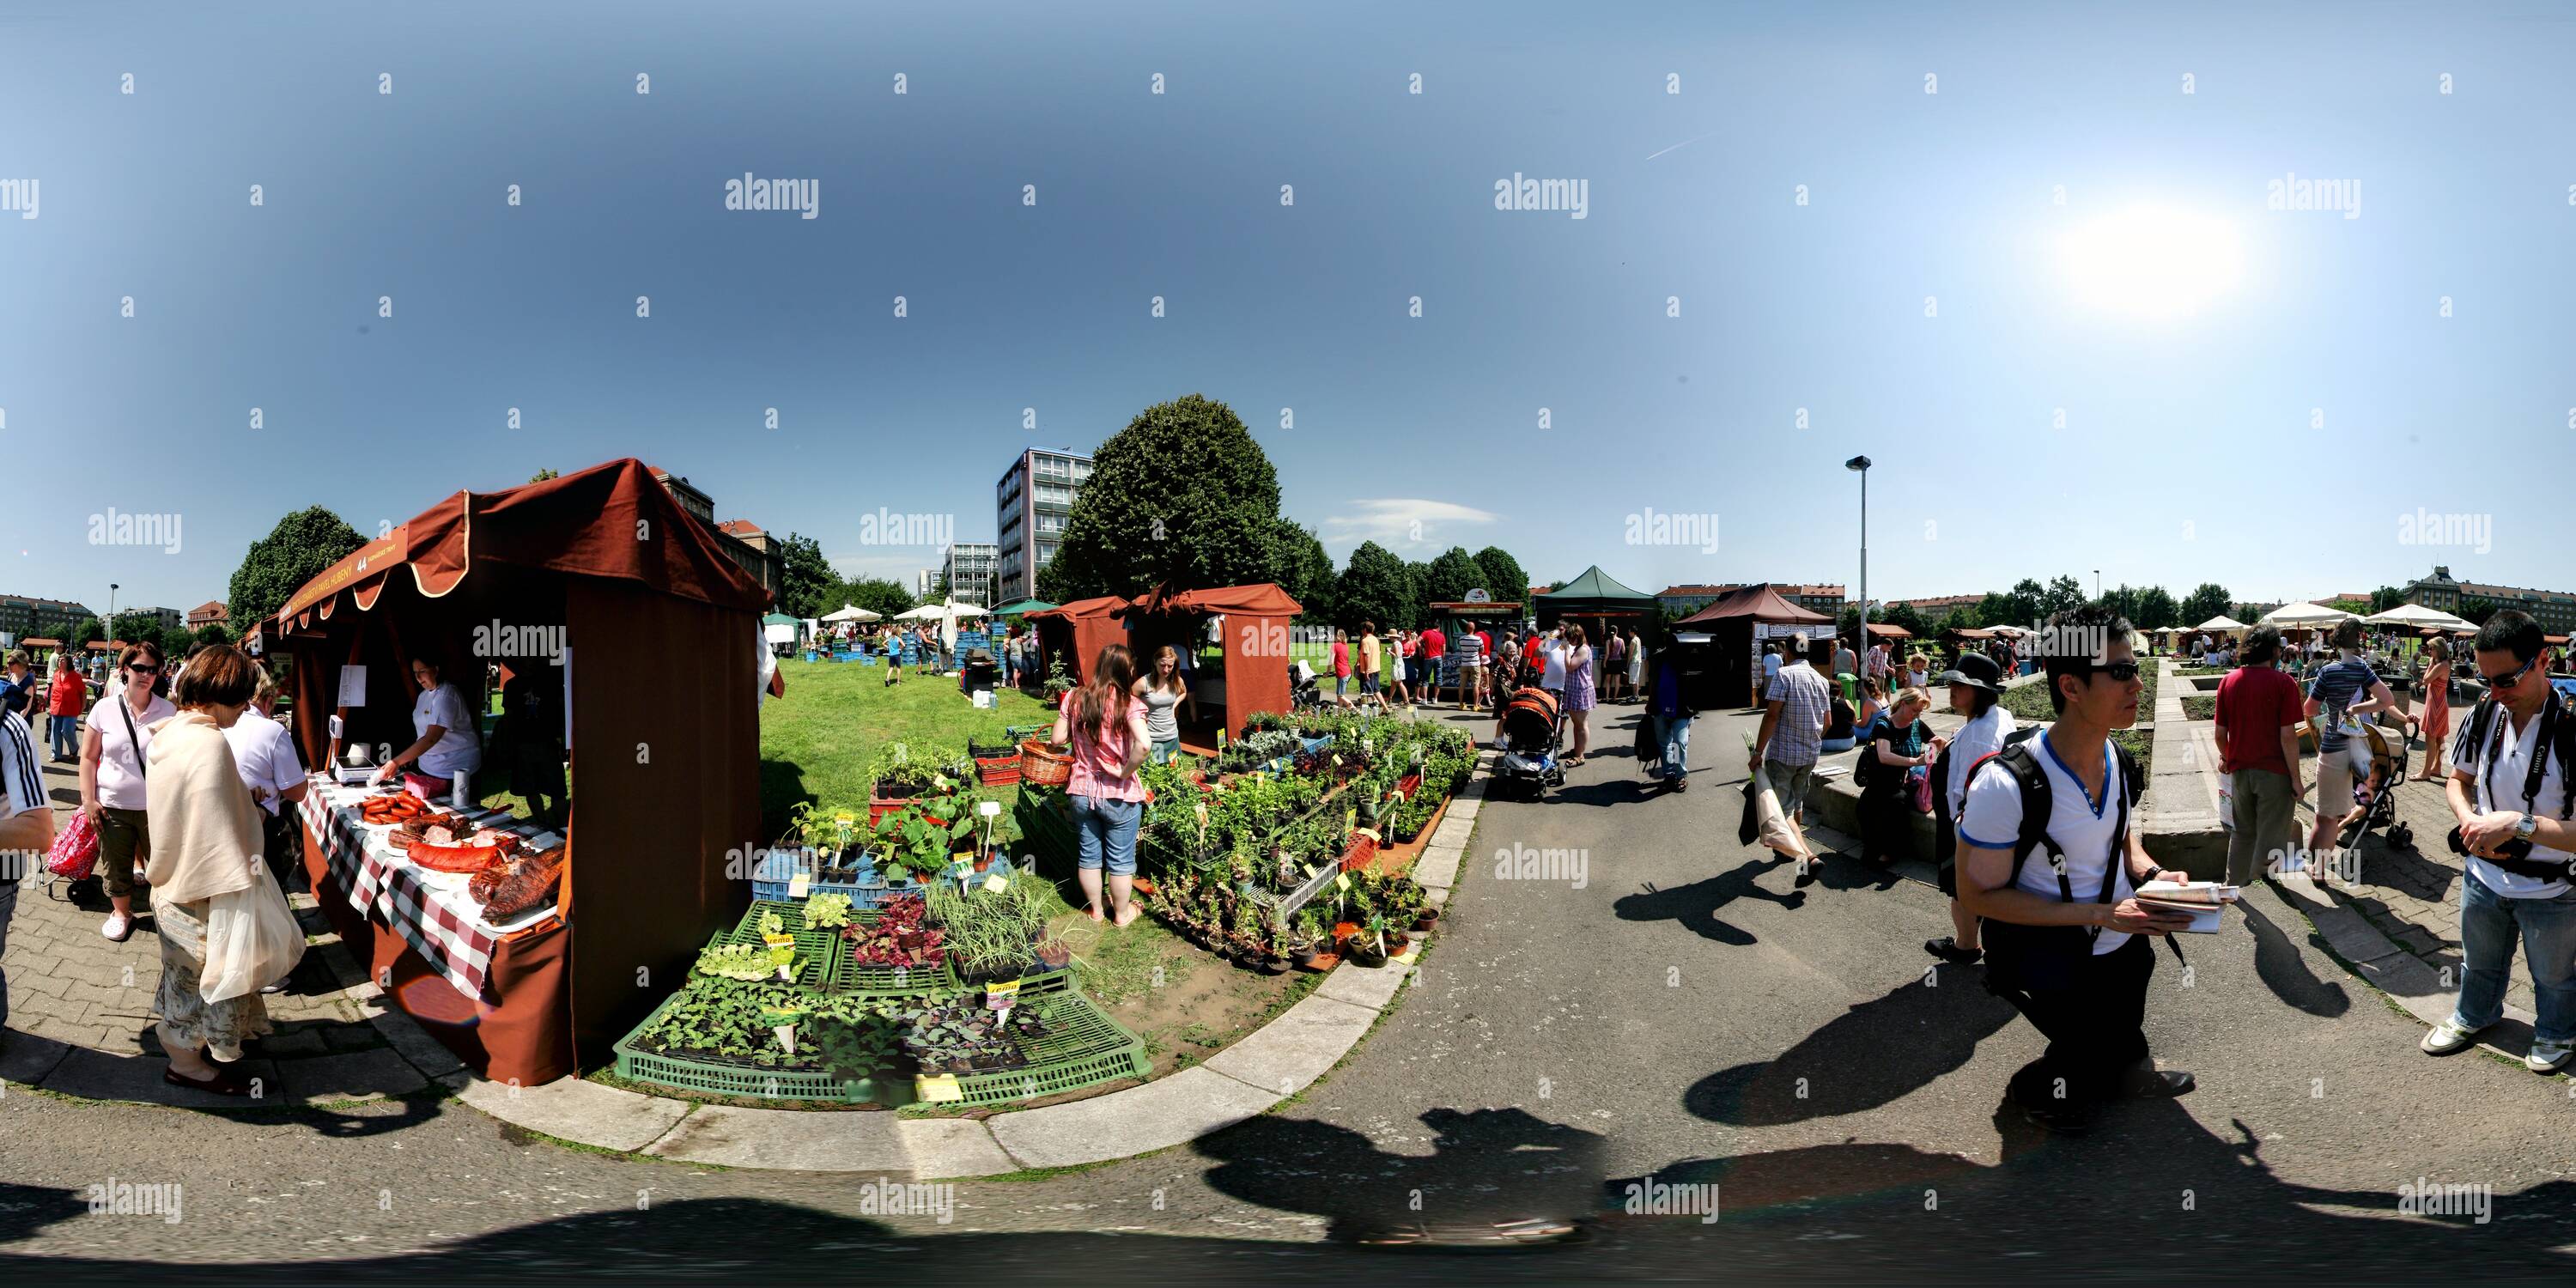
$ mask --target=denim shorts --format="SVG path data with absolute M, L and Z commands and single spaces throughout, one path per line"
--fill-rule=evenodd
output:
M 1135 844 L 1141 820 L 1141 803 L 1074 794 L 1070 800 L 1079 847 L 1078 867 L 1083 870 L 1105 869 L 1112 874 L 1132 877 L 1136 871 Z

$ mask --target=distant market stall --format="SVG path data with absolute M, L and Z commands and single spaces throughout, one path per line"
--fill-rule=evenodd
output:
M 323 910 L 389 997 L 487 1079 L 533 1086 L 609 1059 L 613 1040 L 651 1010 L 657 994 L 637 981 L 678 978 L 711 932 L 734 921 L 748 892 L 727 874 L 727 857 L 758 832 L 758 691 L 773 679 L 760 621 L 769 596 L 635 459 L 493 493 L 458 492 L 335 564 L 294 593 L 261 636 L 265 650 L 291 656 L 298 744 L 317 781 L 304 806 L 306 864 Z M 515 749 L 540 769 L 556 745 L 569 755 L 566 822 L 559 832 L 498 802 L 400 804 L 334 778 L 344 749 L 361 749 L 369 766 L 413 740 L 411 663 L 432 658 L 472 711 L 487 712 L 495 683 L 513 699 Z M 466 781 L 474 798 L 511 784 L 511 759 L 492 753 Z M 673 683 L 673 646 L 687 640 L 687 683 Z
M 1640 592 L 1608 576 L 1595 564 L 1567 583 L 1533 597 L 1540 628 L 1566 624 L 1581 624 L 1593 649 L 1596 678 L 1606 652 L 1599 645 L 1612 628 L 1632 628 L 1650 633 L 1661 619 L 1661 604 L 1653 595 Z M 1444 667 L 1444 683 L 1454 684 L 1454 660 Z
M 1749 707 L 1761 701 L 1761 644 L 1772 640 L 1785 644 L 1792 634 L 1805 633 L 1812 644 L 1834 629 L 1833 618 L 1787 601 L 1768 583 L 1737 588 L 1676 625 L 1681 628 L 1695 628 L 1708 634 L 1714 658 L 1707 674 L 1709 687 L 1703 707 Z
M 1182 732 L 1192 743 L 1213 749 L 1213 733 L 1220 728 L 1229 739 L 1242 736 L 1247 719 L 1261 712 L 1282 713 L 1291 708 L 1291 625 L 1303 608 L 1275 584 L 1260 584 L 1166 593 L 1150 591 L 1134 599 L 1121 613 L 1140 673 L 1150 670 L 1159 648 L 1168 644 L 1192 662 L 1188 682 L 1201 720 Z M 1209 654 L 1200 648 L 1213 623 L 1219 649 Z

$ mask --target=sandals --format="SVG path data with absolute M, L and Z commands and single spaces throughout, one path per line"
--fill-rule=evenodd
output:
M 174 1068 L 164 1068 L 164 1083 L 212 1094 L 233 1097 L 247 1097 L 251 1091 L 249 1083 L 237 1072 L 218 1065 L 212 1077 L 201 1079 L 182 1074 Z

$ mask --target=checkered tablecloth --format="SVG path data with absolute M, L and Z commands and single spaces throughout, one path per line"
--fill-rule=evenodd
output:
M 386 842 L 391 826 L 366 824 L 359 808 L 370 792 L 364 785 L 341 785 L 316 774 L 299 809 L 310 832 L 322 840 L 329 871 L 348 894 L 351 906 L 370 918 L 382 921 L 466 997 L 485 1001 L 491 960 L 500 942 L 517 929 L 545 918 L 541 912 L 500 927 L 486 921 L 468 893 L 438 889 L 423 879 L 423 870 Z M 541 850 L 560 843 L 559 836 L 528 822 L 514 820 L 508 810 L 456 811 L 483 827 L 515 833 Z

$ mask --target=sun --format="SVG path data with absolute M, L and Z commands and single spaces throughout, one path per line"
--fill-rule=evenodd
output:
M 2162 322 L 2191 315 L 2235 289 L 2242 275 L 2242 255 L 2235 227 L 2222 219 L 2164 208 L 2140 208 L 2103 218 L 2063 235 L 2058 242 L 2059 267 L 2072 297 L 2090 310 Z

